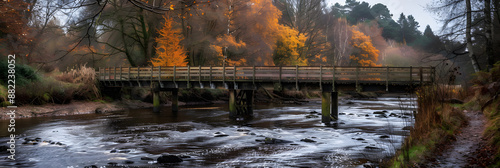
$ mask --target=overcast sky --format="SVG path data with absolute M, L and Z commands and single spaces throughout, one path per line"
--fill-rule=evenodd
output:
M 432 30 L 435 34 L 439 34 L 442 24 L 435 18 L 439 18 L 434 14 L 426 10 L 426 7 L 431 4 L 434 0 L 356 0 L 362 2 L 364 1 L 368 3 L 372 6 L 378 3 L 381 3 L 387 6 L 393 16 L 393 18 L 396 22 L 402 12 L 406 15 L 404 16 L 413 15 L 420 26 L 419 30 L 423 32 L 425 29 L 426 25 L 430 25 Z M 332 5 L 338 2 L 340 4 L 344 6 L 345 0 L 326 0 Z

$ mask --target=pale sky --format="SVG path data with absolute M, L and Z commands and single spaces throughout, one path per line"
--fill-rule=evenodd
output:
M 420 27 L 419 30 L 423 32 L 425 29 L 426 25 L 430 25 L 431 28 L 435 34 L 439 34 L 442 25 L 439 21 L 437 16 L 431 12 L 427 11 L 426 7 L 431 4 L 434 0 L 356 0 L 360 2 L 366 1 L 371 6 L 372 6 L 378 3 L 381 3 L 387 6 L 393 16 L 393 18 L 396 22 L 398 20 L 401 13 L 404 13 L 404 16 L 413 15 L 417 22 L 419 22 Z M 345 0 L 326 0 L 332 5 L 338 2 L 340 4 L 344 6 Z

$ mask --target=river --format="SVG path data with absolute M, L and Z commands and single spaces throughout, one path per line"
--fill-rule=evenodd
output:
M 254 108 L 254 118 L 250 120 L 233 120 L 229 119 L 226 105 L 222 104 L 199 106 L 182 106 L 177 114 L 171 113 L 169 107 L 164 107 L 160 113 L 153 113 L 151 109 L 139 109 L 111 112 L 103 114 L 92 114 L 57 117 L 41 117 L 15 120 L 18 137 L 16 144 L 16 161 L 6 159 L 0 160 L 0 166 L 14 167 L 61 168 L 82 168 L 86 166 L 109 167 L 360 167 L 371 162 L 377 162 L 386 157 L 392 155 L 400 146 L 404 135 L 408 134 L 408 128 L 413 122 L 411 112 L 415 110 L 415 99 L 409 98 L 382 97 L 376 99 L 354 100 L 340 100 L 339 121 L 328 125 L 321 123 L 321 101 L 312 101 L 300 105 L 256 104 Z M 156 163 L 156 159 L 163 154 L 179 155 L 184 161 L 180 163 L 163 165 Z M 8 135 L 7 130 L 2 130 L 0 142 L 7 147 Z M 8 121 L 2 119 L 1 126 L 8 125 Z

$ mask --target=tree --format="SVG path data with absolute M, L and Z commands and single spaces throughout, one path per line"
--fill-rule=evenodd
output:
M 159 30 L 159 36 L 154 40 L 159 44 L 156 48 L 156 52 L 159 56 L 155 58 L 152 58 L 151 62 L 153 66 L 187 66 L 186 57 L 187 57 L 185 53 L 184 47 L 180 45 L 180 41 L 182 40 L 182 36 L 180 34 L 182 30 L 177 30 L 173 29 L 173 19 L 168 17 L 163 17 L 165 21 L 161 30 Z
M 345 61 L 346 61 L 350 53 L 352 48 L 350 44 L 349 44 L 351 40 L 351 29 L 347 22 L 347 20 L 343 18 L 338 18 L 333 28 L 333 31 L 331 35 L 330 35 L 333 42 L 330 44 L 333 44 L 333 50 L 334 56 L 332 61 L 334 66 L 335 65 L 340 66 L 345 64 L 344 60 Z
M 379 51 L 373 45 L 369 36 L 367 36 L 361 32 L 355 29 L 357 29 L 354 25 L 352 31 L 351 45 L 354 47 L 353 52 L 350 58 L 354 63 L 355 65 L 364 66 L 381 66 L 375 63 L 378 61 Z
M 392 21 L 392 15 L 386 5 L 380 4 L 382 3 L 378 3 L 373 6 L 372 6 L 370 10 L 372 14 L 375 18 L 382 19 L 391 19 Z
M 31 40 L 28 35 L 30 30 L 27 25 L 29 16 L 30 4 L 22 0 L 15 1 L 0 1 L 0 43 L 3 43 L 8 51 L 3 51 L 7 54 L 16 54 L 18 57 L 25 58 L 28 56 L 25 51 L 27 47 Z
M 480 68 L 475 56 L 473 47 L 472 42 L 471 33 L 472 21 L 471 4 L 470 0 L 466 0 L 466 25 L 466 39 L 467 47 L 472 64 L 475 72 L 479 72 L 480 70 Z
M 330 16 L 324 14 L 326 10 L 326 5 L 325 0 L 275 0 L 274 3 L 279 10 L 282 11 L 282 16 L 279 23 L 292 28 L 298 30 L 298 33 L 303 35 L 307 38 L 303 47 L 303 49 L 299 50 L 299 54 L 304 56 L 311 60 L 318 56 L 320 57 L 324 54 L 325 48 L 329 48 L 329 44 L 327 42 L 327 37 L 325 31 L 327 27 L 332 25 L 332 21 L 330 21 Z
M 356 24 L 361 21 L 370 20 L 374 19 L 374 17 L 371 12 L 369 4 L 365 2 L 362 2 L 362 3 L 353 7 L 348 17 L 348 21 L 349 20 L 351 24 Z
M 299 54 L 300 49 L 303 47 L 306 40 L 306 37 L 302 34 L 298 33 L 298 31 L 290 27 L 281 25 L 279 31 L 278 38 L 273 54 L 273 60 L 275 65 L 280 66 L 285 65 L 283 66 L 298 65 L 303 66 L 307 65 L 307 59 L 303 57 Z

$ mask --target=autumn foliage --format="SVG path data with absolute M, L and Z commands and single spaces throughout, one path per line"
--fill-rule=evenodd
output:
M 296 30 L 287 26 L 279 25 L 279 31 L 276 44 L 273 55 L 273 60 L 275 65 L 297 65 L 304 66 L 308 64 L 307 60 L 298 52 L 304 47 L 305 40 L 306 42 L 306 37 L 302 34 L 301 34 Z
M 349 58 L 351 59 L 351 63 L 355 62 L 354 63 L 355 65 L 364 66 L 371 66 L 373 67 L 378 66 L 382 66 L 378 64 L 375 63 L 378 61 L 379 54 L 379 50 L 374 47 L 371 41 L 371 38 L 363 33 L 357 30 L 356 31 L 356 26 L 353 26 L 352 31 L 352 35 L 350 44 L 353 46 L 353 52 L 351 56 Z
M 156 48 L 156 52 L 159 56 L 155 58 L 152 58 L 151 62 L 153 66 L 187 66 L 186 57 L 187 57 L 184 48 L 180 43 L 182 36 L 180 35 L 181 31 L 172 27 L 173 20 L 169 17 L 165 17 L 165 22 L 162 28 L 159 32 L 160 36 L 155 39 L 158 44 Z

